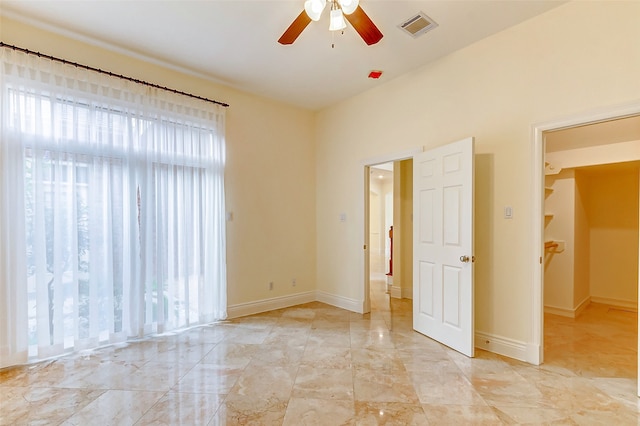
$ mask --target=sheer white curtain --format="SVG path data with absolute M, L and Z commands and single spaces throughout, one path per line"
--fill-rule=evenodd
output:
M 30 357 L 40 358 L 219 319 L 226 318 L 226 289 L 224 201 L 224 107 L 156 89 L 1 47 L 0 200 L 0 367 L 26 361 Z

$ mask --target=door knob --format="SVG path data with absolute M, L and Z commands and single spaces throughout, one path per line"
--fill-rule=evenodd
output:
M 468 263 L 470 259 L 469 256 L 463 255 L 464 256 L 460 256 L 460 261 L 464 263 Z

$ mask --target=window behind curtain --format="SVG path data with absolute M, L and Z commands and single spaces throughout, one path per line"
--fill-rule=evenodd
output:
M 11 209 L 3 208 L 3 249 L 16 253 L 17 262 L 0 277 L 0 288 L 16 294 L 14 302 L 27 304 L 24 310 L 16 309 L 10 325 L 12 334 L 26 333 L 29 356 L 44 357 L 75 349 L 81 349 L 224 318 L 226 314 L 226 285 L 224 215 L 224 114 L 219 107 L 100 76 L 15 53 L 3 64 L 2 142 L 2 163 L 3 203 L 11 202 Z M 20 353 L 28 349 L 15 344 Z

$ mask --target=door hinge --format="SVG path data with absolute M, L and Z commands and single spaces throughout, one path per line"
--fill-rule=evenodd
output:
M 539 263 L 542 264 L 542 258 L 540 255 L 539 259 Z
M 366 243 L 363 247 L 363 250 L 366 250 L 367 248 Z

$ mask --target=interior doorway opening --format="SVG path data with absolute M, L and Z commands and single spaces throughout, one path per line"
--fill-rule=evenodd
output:
M 369 234 L 370 248 L 369 252 L 370 260 L 370 281 L 381 281 L 389 284 L 388 278 L 392 276 L 393 269 L 392 264 L 392 235 L 394 204 L 394 166 L 392 162 L 372 166 L 370 170 L 369 199 Z
M 412 174 L 413 155 L 422 151 L 421 147 L 364 161 L 364 203 L 362 212 L 364 219 L 364 254 L 363 313 L 372 312 L 372 299 L 374 290 L 383 300 L 385 310 L 391 313 L 391 300 L 397 301 L 403 298 L 412 299 L 411 279 L 412 271 L 405 274 L 404 278 L 399 279 L 402 273 L 412 269 L 413 258 L 412 253 L 412 185 L 413 181 Z M 393 225 L 393 247 L 388 233 Z M 389 328 L 392 328 L 389 314 Z M 381 185 L 375 180 L 384 181 Z M 386 275 L 392 272 L 392 276 Z M 401 282 L 406 284 L 401 286 Z
M 541 157 L 541 223 L 540 236 L 542 251 L 540 258 L 540 303 L 536 309 L 540 311 L 541 343 L 539 361 L 561 366 L 567 363 L 591 376 L 638 379 L 638 285 L 640 250 L 639 225 L 640 219 L 640 105 L 621 109 L 582 120 L 576 119 L 538 127 L 536 140 Z
M 637 374 L 637 343 L 638 277 L 638 243 L 640 162 L 633 155 L 625 156 L 624 151 L 635 146 L 640 153 L 640 115 L 544 133 L 545 147 L 545 192 L 544 319 L 545 361 L 578 369 L 587 373 L 608 377 L 635 378 Z
M 371 304 L 371 311 L 382 316 L 388 328 L 392 329 L 392 310 L 390 293 L 393 277 L 393 253 L 392 238 L 394 203 L 394 162 L 389 162 L 370 166 L 369 171 L 369 207 L 368 211 L 369 217 L 369 293 Z

